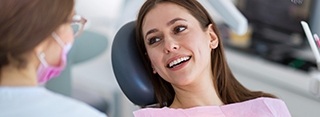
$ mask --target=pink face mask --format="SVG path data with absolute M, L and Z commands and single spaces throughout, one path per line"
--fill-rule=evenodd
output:
M 51 79 L 60 75 L 60 74 L 64 69 L 67 64 L 67 55 L 72 46 L 72 43 L 68 44 L 64 44 L 64 43 L 61 39 L 56 33 L 52 33 L 53 38 L 56 40 L 63 49 L 63 51 L 61 57 L 61 61 L 60 66 L 53 66 L 49 65 L 45 59 L 45 54 L 42 52 L 38 54 L 38 57 L 41 63 L 38 68 L 37 74 L 38 78 L 38 83 L 40 84 L 44 84 Z

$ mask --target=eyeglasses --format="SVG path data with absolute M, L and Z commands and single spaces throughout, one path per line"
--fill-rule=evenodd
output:
M 74 36 L 76 37 L 80 35 L 82 33 L 84 26 L 87 21 L 85 18 L 79 15 L 74 15 L 72 19 L 71 28 L 72 26 Z

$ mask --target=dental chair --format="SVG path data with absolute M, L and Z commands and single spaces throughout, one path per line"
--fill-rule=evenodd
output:
M 120 28 L 120 30 L 116 34 L 112 46 L 111 54 L 112 58 L 112 65 L 115 76 L 118 83 L 121 89 L 128 99 L 133 103 L 138 106 L 143 107 L 157 103 L 156 102 L 155 95 L 151 81 L 149 81 L 147 72 L 143 64 L 142 58 L 139 55 L 139 51 L 135 39 L 135 22 L 131 21 Z

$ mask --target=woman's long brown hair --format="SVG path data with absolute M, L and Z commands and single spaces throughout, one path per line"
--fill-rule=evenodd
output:
M 74 6 L 74 0 L 0 0 L 0 64 L 0 83 L 1 81 L 1 70 L 4 66 L 15 63 L 14 65 L 18 68 L 22 68 L 26 67 L 27 63 L 28 54 L 39 44 L 49 36 L 61 25 L 68 22 L 72 13 Z
M 140 54 L 144 60 L 146 69 L 149 73 L 150 79 L 154 87 L 155 95 L 160 107 L 169 106 L 172 104 L 175 94 L 174 90 L 171 84 L 163 79 L 157 73 L 156 75 L 152 73 L 151 63 L 147 55 L 145 55 L 146 51 L 142 34 L 142 25 L 145 15 L 153 8 L 159 3 L 168 2 L 176 4 L 183 7 L 188 10 L 190 14 L 196 18 L 199 22 L 204 31 L 209 24 L 213 24 L 212 28 L 217 35 L 218 39 L 219 39 L 219 43 L 218 47 L 211 52 L 211 57 L 212 71 L 214 78 L 212 79 L 216 90 L 217 90 L 219 98 L 221 99 L 224 104 L 227 104 L 244 101 L 260 97 L 270 97 L 275 98 L 275 96 L 271 94 L 266 93 L 259 91 L 250 91 L 237 81 L 227 64 L 224 53 L 223 44 L 216 26 L 209 14 L 201 4 L 195 0 L 147 0 L 140 9 L 136 23 L 136 41 L 139 48 Z

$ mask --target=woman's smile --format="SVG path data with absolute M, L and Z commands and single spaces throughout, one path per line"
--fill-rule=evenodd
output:
M 167 68 L 171 69 L 172 70 L 178 70 L 186 65 L 192 57 L 193 56 L 185 56 L 183 57 L 176 57 L 169 60 L 170 61 L 168 65 L 167 63 Z

